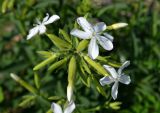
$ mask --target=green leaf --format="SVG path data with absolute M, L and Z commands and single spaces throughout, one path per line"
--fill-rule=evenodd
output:
M 99 93 L 103 95 L 103 96 L 107 98 L 107 95 L 103 88 L 94 76 L 94 75 L 91 74 L 93 81 Z
M 85 61 L 93 68 L 96 70 L 98 71 L 96 72 L 98 72 L 104 76 L 108 76 L 109 74 L 110 73 L 106 73 L 108 72 L 98 63 L 94 61 L 87 56 L 84 56 Z
M 105 63 L 108 62 L 108 58 L 110 58 L 110 56 L 106 56 L 108 57 L 104 56 L 106 57 L 98 56 L 96 59 L 100 61 Z
M 82 40 L 77 47 L 77 52 L 80 52 L 84 50 L 88 45 L 89 41 L 87 40 Z
M 37 88 L 38 90 L 40 87 L 40 78 L 37 72 L 34 72 L 34 81 L 35 85 Z
M 34 71 L 38 70 L 42 68 L 48 64 L 51 63 L 56 59 L 57 55 L 52 55 L 52 56 L 43 61 L 37 65 L 33 68 Z
M 89 13 L 87 13 L 84 15 L 84 19 L 85 17 L 87 19 L 89 15 Z
M 9 0 L 4 0 L 2 4 L 2 13 L 5 13 L 7 9 Z
M 61 34 L 64 38 L 64 39 L 70 43 L 71 43 L 71 39 L 67 33 L 62 29 L 59 29 L 59 34 Z
M 121 63 L 117 63 L 113 61 L 109 60 L 110 56 L 104 57 L 100 56 L 99 55 L 96 59 L 103 63 L 104 64 L 110 65 L 110 66 L 119 68 L 121 65 Z
M 62 98 L 59 96 L 52 96 L 47 99 L 52 100 L 56 101 L 54 100 L 60 100 Z
M 119 67 L 123 64 L 119 63 L 108 61 L 108 63 L 107 64 L 113 67 L 119 68 Z
M 42 57 L 47 58 L 51 57 L 54 53 L 49 51 L 38 51 L 36 52 L 42 56 Z
M 49 72 L 55 71 L 54 70 L 62 65 L 67 62 L 67 58 L 65 58 L 51 65 L 48 69 Z
M 88 87 L 90 87 L 90 83 L 91 81 L 90 77 L 86 72 L 85 74 L 85 69 L 84 71 L 83 66 L 81 62 L 79 65 L 81 71 L 79 72 L 79 76 L 82 82 Z
M 17 82 L 22 86 L 28 90 L 30 92 L 34 94 L 37 94 L 38 91 L 32 86 L 23 80 L 15 74 L 13 73 L 10 74 L 10 75 L 12 78 L 13 79 Z
M 53 34 L 47 34 L 47 35 L 50 39 L 55 45 L 57 47 L 60 49 L 70 49 L 71 47 L 71 45 L 67 42 L 65 41 Z
M 24 96 L 24 100 L 18 105 L 21 107 L 31 106 L 33 102 L 33 100 L 34 102 L 36 97 L 33 95 L 26 95 L 28 96 Z
M 0 85 L 0 104 L 4 99 L 4 95 L 2 87 Z
M 8 8 L 11 9 L 15 6 L 14 5 L 15 0 L 10 0 L 8 4 Z
M 85 76 L 87 75 L 81 74 L 80 73 L 80 78 L 83 83 L 88 87 L 92 86 L 91 85 L 91 79 L 89 75 Z M 88 77 L 87 78 L 87 76 L 88 76 Z
M 119 102 L 112 102 L 109 104 L 109 108 L 110 107 L 115 110 L 116 110 L 120 109 L 120 105 L 123 103 Z
M 87 63 L 85 62 L 83 58 L 81 59 L 81 63 L 85 71 L 89 74 L 91 74 L 90 68 L 89 68 Z

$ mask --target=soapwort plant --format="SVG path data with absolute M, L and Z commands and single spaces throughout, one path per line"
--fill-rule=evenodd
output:
M 108 50 L 111 52 L 114 46 L 113 37 L 106 32 L 127 26 L 127 23 L 119 23 L 113 24 L 108 26 L 103 22 L 98 23 L 93 26 L 92 24 L 87 21 L 87 16 L 77 18 L 77 22 L 75 22 L 74 27 L 69 34 L 63 29 L 59 29 L 59 35 L 55 35 L 54 33 L 47 33 L 45 25 L 50 24 L 61 17 L 53 15 L 49 19 L 49 14 L 43 19 L 42 23 L 38 23 L 38 25 L 30 30 L 27 39 L 31 38 L 38 33 L 41 34 L 45 34 L 49 38 L 53 45 L 49 51 L 38 51 L 38 54 L 46 59 L 34 66 L 33 70 L 35 73 L 35 82 L 37 89 L 33 87 L 14 74 L 11 74 L 11 77 L 35 95 L 39 95 L 43 97 L 38 91 L 40 87 L 39 77 L 38 73 L 44 68 L 46 68 L 48 73 L 52 74 L 56 69 L 61 69 L 61 67 L 66 66 L 65 71 L 68 72 L 68 84 L 67 88 L 66 99 L 65 98 L 67 106 L 64 110 L 64 113 L 72 113 L 76 107 L 75 88 L 76 82 L 80 80 L 87 88 L 90 88 L 92 84 L 94 84 L 98 92 L 103 95 L 106 100 L 108 96 L 106 92 L 102 86 L 105 84 L 109 84 L 115 81 L 113 88 L 119 81 L 126 84 L 130 84 L 130 80 L 126 82 L 121 79 L 127 76 L 120 72 L 125 66 L 118 63 L 111 62 L 111 58 L 108 52 L 108 56 L 101 56 L 101 48 L 97 47 L 99 43 L 103 48 L 102 49 Z M 61 113 L 63 112 L 61 106 L 53 101 L 51 108 L 48 112 Z M 118 89 L 118 85 L 116 85 L 116 89 L 112 95 L 113 99 L 117 98 Z M 63 106 L 65 102 L 64 99 L 58 99 Z M 115 72 L 114 67 L 120 67 L 118 73 Z M 43 98 L 48 103 L 52 103 L 45 99 Z M 119 104 L 115 104 L 116 107 Z M 31 100 L 35 98 L 30 98 Z M 99 81 L 100 78 L 100 83 Z

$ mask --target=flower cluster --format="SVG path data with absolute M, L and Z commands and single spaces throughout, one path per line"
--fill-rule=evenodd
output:
M 93 25 L 87 21 L 87 19 L 83 17 L 80 17 L 76 19 L 78 24 L 82 29 L 83 30 L 75 28 L 69 33 L 73 36 L 76 37 L 77 37 L 83 40 L 90 40 L 89 44 L 88 45 L 88 55 L 91 59 L 93 62 L 99 55 L 99 45 L 104 49 L 108 51 L 110 51 L 114 48 L 113 43 L 114 37 L 109 34 L 106 31 L 109 29 L 116 29 L 127 26 L 127 24 L 125 23 L 120 23 L 114 24 L 110 26 L 107 26 L 104 22 L 100 22 L 94 25 Z M 103 65 L 104 70 L 106 70 L 109 74 L 100 79 L 99 82 L 102 86 L 107 85 L 114 83 L 112 87 L 111 94 L 114 100 L 117 98 L 118 90 L 118 86 L 119 82 L 128 85 L 131 81 L 130 77 L 121 72 L 121 71 L 131 63 L 128 61 L 127 61 L 122 64 L 122 66 L 118 69 L 117 73 L 116 70 L 114 68 L 109 65 Z M 42 22 L 38 21 L 36 22 L 38 23 L 35 27 L 30 30 L 28 35 L 26 39 L 30 39 L 37 34 L 42 34 L 46 32 L 46 28 L 45 26 L 61 18 L 57 15 L 54 15 L 49 18 L 49 17 L 48 13 L 47 15 L 43 20 Z M 73 74 L 74 76 L 75 72 L 71 71 L 68 71 L 69 74 L 67 92 L 67 101 L 68 99 L 67 105 L 64 110 L 64 113 L 71 113 L 73 112 L 75 108 L 75 104 L 72 97 L 73 97 L 73 87 L 74 83 L 73 78 L 74 80 Z M 54 112 L 55 113 L 63 113 L 63 111 L 59 104 L 53 103 L 52 102 L 51 108 Z M 70 61 L 69 67 L 70 69 L 71 70 L 74 68 L 76 68 L 76 61 L 74 57 L 72 57 Z M 54 60 L 55 58 L 55 56 L 48 60 L 49 61 Z M 63 42 L 55 37 L 54 38 L 60 42 Z M 64 62 L 67 60 L 65 59 L 63 61 Z M 62 60 L 59 64 L 61 63 L 62 65 Z M 34 68 L 36 70 L 37 68 L 38 67 Z M 103 73 L 103 69 L 101 69 L 102 71 Z M 87 60 L 87 56 L 86 59 L 84 60 Z

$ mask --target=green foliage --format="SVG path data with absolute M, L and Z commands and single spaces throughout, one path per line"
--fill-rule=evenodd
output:
M 158 0 L 152 1 L 146 0 L 148 1 L 141 0 L 137 1 L 133 0 L 126 0 L 125 2 L 120 0 L 115 0 L 99 6 L 95 2 L 96 0 L 27 0 L 1 0 L 0 5 L 0 51 L 0 113 L 21 113 L 19 112 L 27 113 L 29 112 L 38 113 L 50 112 L 50 104 L 52 101 L 57 102 L 63 105 L 66 99 L 67 73 L 67 65 L 72 57 L 75 56 L 76 58 L 77 71 L 76 81 L 74 93 L 75 95 L 77 106 L 75 113 L 123 113 L 158 113 L 160 109 L 160 95 L 159 97 L 160 90 L 159 86 L 160 76 L 160 48 L 159 44 L 160 40 L 160 30 L 160 3 Z M 107 31 L 115 37 L 114 43 L 115 48 L 111 53 L 107 52 L 103 52 L 103 57 L 99 56 L 96 61 L 93 61 L 83 54 L 82 53 L 85 49 L 88 42 L 86 40 L 80 41 L 73 37 L 70 37 L 69 32 L 73 27 L 73 23 L 76 17 L 86 15 L 84 14 L 88 13 L 87 19 L 96 18 L 90 21 L 104 21 L 108 26 L 116 22 L 124 22 L 128 23 L 128 27 L 120 30 L 112 31 Z M 110 88 L 106 86 L 107 87 L 102 88 L 98 81 L 101 76 L 99 76 L 100 74 L 107 75 L 107 72 L 103 69 L 95 68 L 101 64 L 107 64 L 118 68 L 120 64 L 114 61 L 123 61 L 127 59 L 131 60 L 131 65 L 128 72 L 132 79 L 132 84 L 127 87 L 121 85 L 119 89 L 119 96 L 117 101 L 109 100 L 110 92 Z M 41 36 L 37 35 L 30 41 L 26 41 L 26 36 L 29 30 L 35 22 L 36 18 L 42 19 L 47 11 L 50 14 L 57 14 L 61 17 L 60 21 L 47 27 L 47 34 Z M 16 73 L 19 76 L 20 80 L 17 85 L 8 75 L 12 72 Z M 31 69 L 37 64 L 38 68 L 34 68 L 35 72 Z M 46 61 L 46 59 L 49 59 L 50 64 Z M 99 0 L 98 3 L 102 2 L 104 0 Z M 48 34 L 52 34 L 47 38 Z M 57 57 L 50 58 L 55 55 Z M 61 49 L 60 53 L 57 52 Z M 53 43 L 49 40 L 51 39 Z
M 0 89 L 0 103 L 3 102 L 4 98 L 4 94 L 1 86 Z

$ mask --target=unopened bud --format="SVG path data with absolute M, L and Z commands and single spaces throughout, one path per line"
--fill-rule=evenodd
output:
M 117 29 L 125 27 L 129 24 L 126 23 L 115 23 L 117 24 L 113 24 L 107 27 L 107 29 L 112 30 L 113 29 Z

